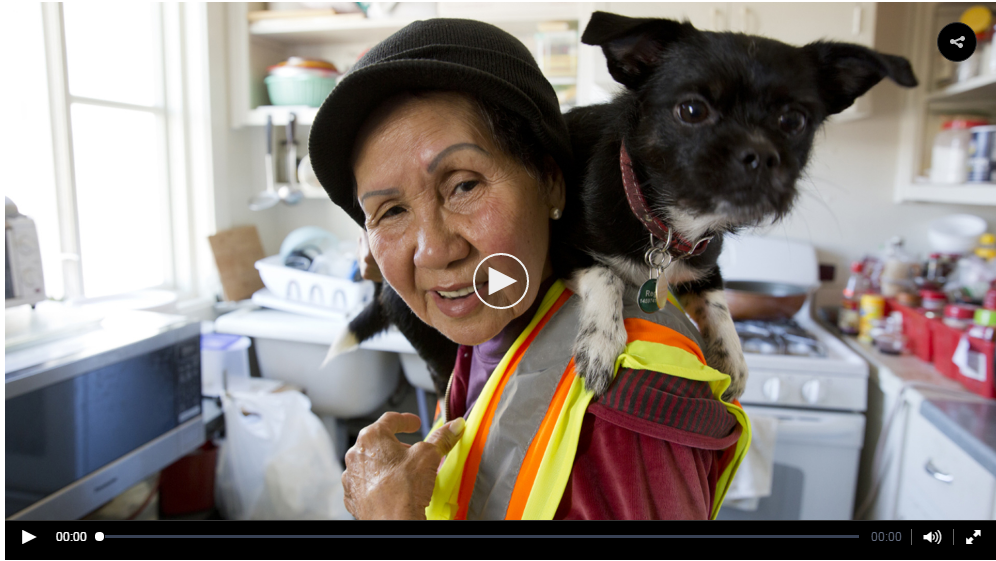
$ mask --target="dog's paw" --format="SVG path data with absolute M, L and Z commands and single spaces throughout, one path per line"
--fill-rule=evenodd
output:
M 622 295 L 624 288 L 623 281 L 610 270 L 604 267 L 597 266 L 578 272 L 572 280 L 581 299 L 579 318 L 579 330 L 573 348 L 575 369 L 585 383 L 585 387 L 597 396 L 603 395 L 613 380 L 616 360 L 626 347 L 627 337 L 622 316 Z
M 723 394 L 722 399 L 727 402 L 731 402 L 741 396 L 744 392 L 748 376 L 748 370 L 746 362 L 740 349 L 729 349 L 723 348 L 705 352 L 708 365 L 730 376 L 731 384 Z
M 359 342 L 356 334 L 349 329 L 345 329 L 330 347 L 326 356 L 319 368 L 324 368 L 336 357 L 340 355 L 354 350 L 358 348 Z

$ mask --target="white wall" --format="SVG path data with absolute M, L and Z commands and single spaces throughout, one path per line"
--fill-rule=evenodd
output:
M 850 262 L 878 249 L 893 235 L 903 235 L 910 250 L 923 255 L 929 252 L 925 226 L 935 218 L 953 213 L 966 212 L 983 217 L 996 230 L 996 207 L 910 203 L 898 204 L 893 202 L 902 89 L 886 80 L 872 90 L 873 114 L 863 120 L 827 124 L 818 136 L 813 159 L 800 186 L 804 192 L 796 208 L 786 220 L 763 231 L 764 235 L 807 241 L 817 248 L 821 262 L 837 265 L 837 277 L 835 283 L 827 283 L 819 294 L 819 304 L 826 305 L 836 302 L 847 277 Z M 218 229 L 247 224 L 257 225 L 267 255 L 277 253 L 284 236 L 297 227 L 311 225 L 326 228 L 343 239 L 354 239 L 360 230 L 347 215 L 328 200 L 305 199 L 298 207 L 282 206 L 262 212 L 249 212 L 245 201 L 265 188 L 263 165 L 264 133 L 262 127 L 247 127 L 239 130 L 215 130 L 226 139 L 215 146 L 225 145 L 224 164 L 217 177 Z M 909 4 L 879 3 L 877 16 L 876 49 L 895 54 L 907 54 L 911 11 Z M 310 127 L 301 127 L 299 137 L 306 140 Z M 215 76 L 214 80 L 225 88 L 225 76 Z M 306 144 L 302 141 L 298 152 L 303 155 Z

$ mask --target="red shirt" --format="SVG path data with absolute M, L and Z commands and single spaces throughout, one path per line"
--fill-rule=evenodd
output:
M 712 394 L 707 383 L 676 377 L 653 371 L 620 369 L 607 393 L 590 404 L 585 414 L 572 472 L 554 519 L 710 519 L 715 485 L 721 471 L 719 461 L 723 451 L 737 442 L 741 429 L 736 420 Z M 448 408 L 451 419 L 465 415 L 468 399 L 468 380 L 473 347 L 461 346 L 451 384 Z

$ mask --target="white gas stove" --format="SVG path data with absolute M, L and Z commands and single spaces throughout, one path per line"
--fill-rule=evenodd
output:
M 740 400 L 752 421 L 753 437 L 751 452 L 738 473 L 719 518 L 735 520 L 754 519 L 848 519 L 852 517 L 860 451 L 863 445 L 868 381 L 868 363 L 811 318 L 812 292 L 803 307 L 789 322 L 737 322 L 749 372 L 746 388 Z M 726 237 L 719 267 L 725 280 L 787 283 L 810 287 L 813 293 L 819 285 L 818 264 L 814 247 L 808 244 L 776 238 Z

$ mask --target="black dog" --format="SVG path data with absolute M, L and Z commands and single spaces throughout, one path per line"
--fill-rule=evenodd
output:
M 627 89 L 609 104 L 577 108 L 566 114 L 576 163 L 584 168 L 581 185 L 568 189 L 568 202 L 553 234 L 556 242 L 573 244 L 557 257 L 573 270 L 569 286 L 582 297 L 581 325 L 575 345 L 575 365 L 588 387 L 600 396 L 612 380 L 615 359 L 626 345 L 626 333 L 621 320 L 625 285 L 639 286 L 650 277 L 645 255 L 655 246 L 668 283 L 703 335 L 707 364 L 731 376 L 732 381 L 723 398 L 730 400 L 742 394 L 747 373 L 738 338 L 723 297 L 722 279 L 716 265 L 724 234 L 784 217 L 798 195 L 795 184 L 808 159 L 815 132 L 828 116 L 841 112 L 886 76 L 908 88 L 917 84 L 909 64 L 904 58 L 877 53 L 857 45 L 821 41 L 799 48 L 757 36 L 699 31 L 687 22 L 647 18 L 635 19 L 596 11 L 581 38 L 584 43 L 603 47 L 611 75 Z M 420 321 L 391 288 L 384 284 L 374 302 L 350 323 L 350 336 L 331 351 L 344 350 L 394 323 L 428 363 L 438 394 L 442 397 L 456 358 L 456 345 Z
M 798 48 L 770 39 L 742 34 L 705 32 L 673 20 L 625 17 L 596 11 L 581 38 L 585 44 L 602 46 L 611 75 L 627 89 L 608 104 L 577 108 L 567 114 L 576 163 L 585 166 L 579 204 L 582 216 L 574 218 L 575 238 L 599 264 L 576 273 L 573 284 L 583 300 L 582 325 L 575 346 L 575 360 L 588 388 L 601 395 L 611 381 L 614 361 L 626 344 L 626 333 L 620 321 L 624 283 L 639 286 L 650 277 L 646 256 L 652 245 L 667 250 L 669 257 L 659 254 L 669 285 L 702 334 L 707 363 L 733 378 L 724 398 L 729 400 L 742 394 L 748 372 L 723 293 L 722 277 L 716 265 L 724 234 L 784 217 L 797 197 L 796 182 L 810 155 L 814 134 L 828 116 L 841 112 L 886 76 L 908 88 L 918 84 L 907 60 L 851 44 L 820 41 Z

